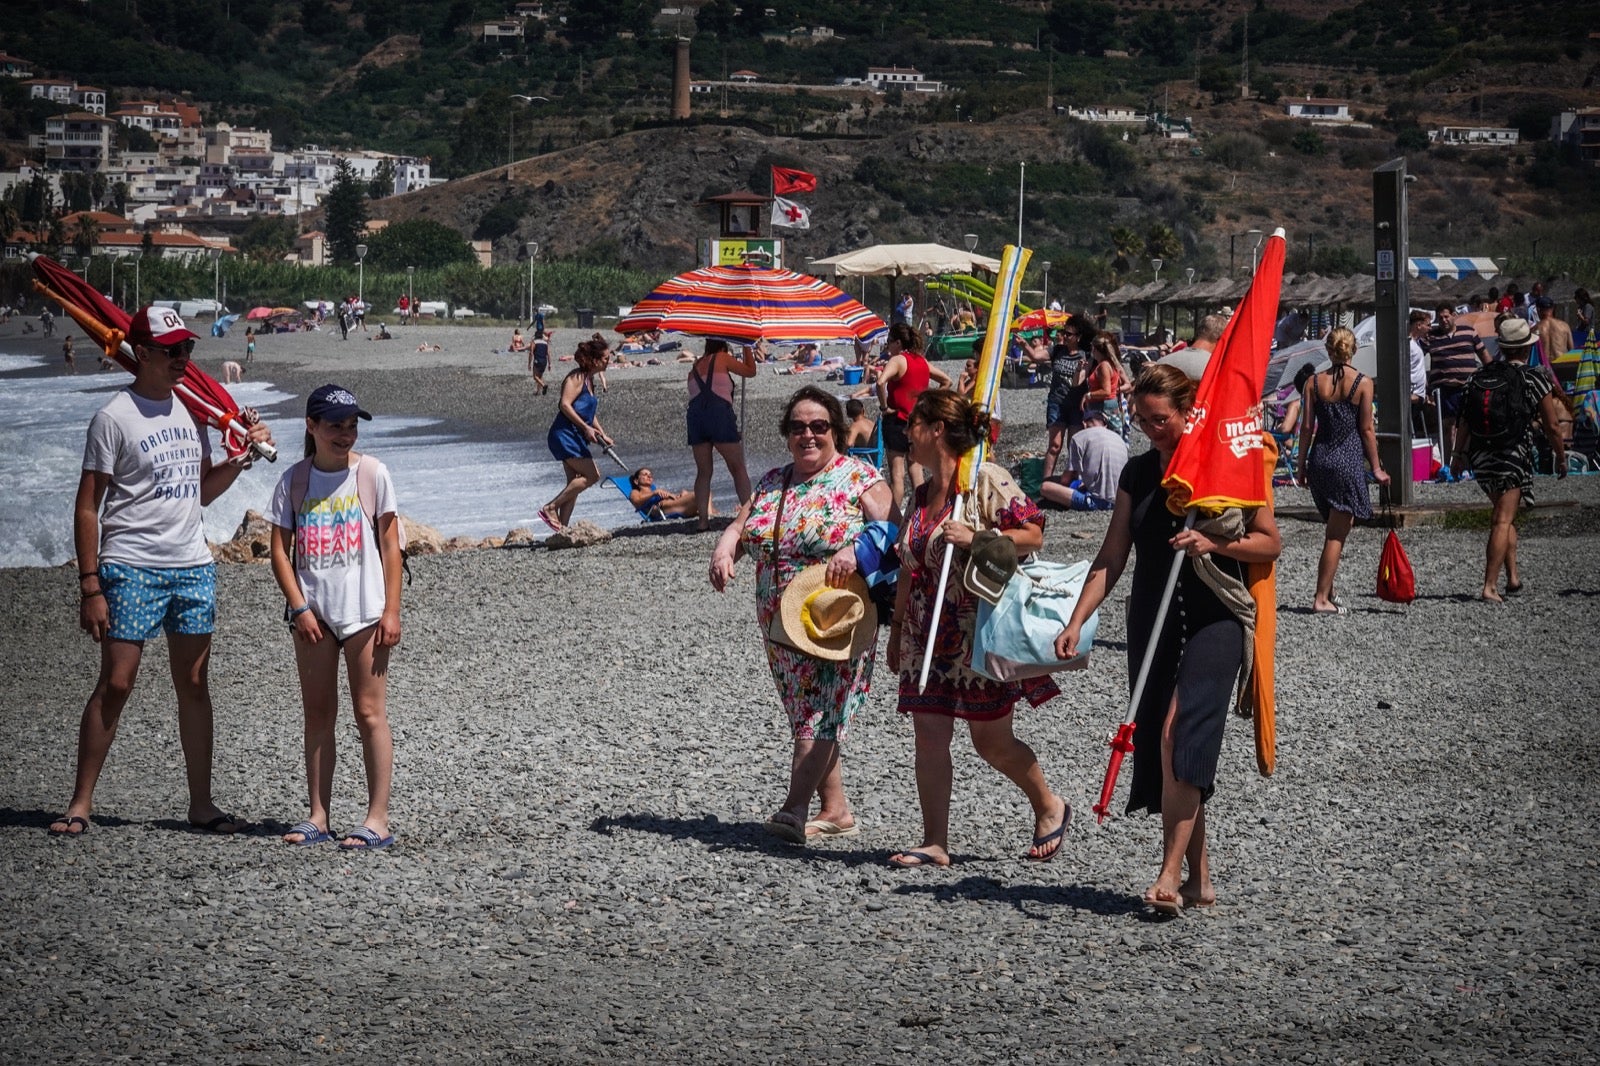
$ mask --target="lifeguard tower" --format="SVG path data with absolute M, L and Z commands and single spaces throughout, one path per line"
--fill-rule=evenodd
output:
M 741 190 L 710 197 L 700 203 L 717 207 L 719 212 L 719 236 L 698 240 L 698 266 L 721 266 L 750 264 L 778 268 L 782 267 L 784 239 L 762 236 L 773 200 L 772 196 Z

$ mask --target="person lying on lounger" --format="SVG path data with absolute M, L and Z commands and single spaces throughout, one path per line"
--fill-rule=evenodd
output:
M 674 492 L 657 488 L 654 483 L 653 474 L 649 468 L 640 468 L 631 475 L 629 479 L 632 489 L 629 494 L 630 502 L 638 509 L 647 513 L 659 512 L 663 517 L 686 518 L 696 517 L 698 511 L 693 491 L 687 490 Z M 708 511 L 712 515 L 717 514 L 713 505 Z

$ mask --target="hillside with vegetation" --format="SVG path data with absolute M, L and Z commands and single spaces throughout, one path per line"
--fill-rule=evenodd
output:
M 1511 15 L 1487 1 L 1377 0 L 1253 4 L 1222 0 L 1167 3 L 797 2 L 701 4 L 694 23 L 657 17 L 658 5 L 616 0 L 546 7 L 551 16 L 515 46 L 477 42 L 473 27 L 506 14 L 506 3 L 471 0 L 221 3 L 209 0 L 147 0 L 119 5 L 56 5 L 0 29 L 0 50 L 29 59 L 42 71 L 110 88 L 114 101 L 155 93 L 185 94 L 212 120 L 269 128 L 280 146 L 313 143 L 426 155 L 449 185 L 368 203 L 373 218 L 426 218 L 495 244 L 498 263 L 533 239 L 552 256 L 666 272 L 686 265 L 714 220 L 698 200 L 736 188 L 766 189 L 765 168 L 776 161 L 819 173 L 811 231 L 788 233 L 791 265 L 876 240 L 945 240 L 976 232 L 988 250 L 1015 236 L 1019 163 L 1027 163 L 1026 238 L 1052 266 L 1052 284 L 1085 295 L 1148 269 L 1150 257 L 1203 277 L 1223 273 L 1243 231 L 1282 224 L 1291 232 L 1291 269 L 1361 270 L 1368 260 L 1371 167 L 1403 152 L 1413 173 L 1413 251 L 1508 256 L 1513 270 L 1590 270 L 1600 221 L 1597 174 L 1566 159 L 1544 138 L 1559 109 L 1600 104 L 1596 49 L 1567 5 L 1531 0 Z M 876 66 L 912 66 L 951 88 L 946 94 L 842 94 L 783 87 L 696 96 L 690 123 L 667 122 L 673 36 L 691 32 L 695 78 L 750 68 L 766 83 L 821 86 Z M 1191 120 L 1197 137 L 1187 142 L 1068 120 L 1046 106 L 1125 106 Z M 1517 127 L 1525 142 L 1512 150 L 1430 147 L 1426 130 L 1444 124 Z M 1308 126 L 1284 116 L 1283 98 L 1310 95 L 1347 99 L 1358 122 L 1342 128 Z M 15 141 L 40 110 L 3 85 L 0 134 Z M 772 36 L 799 26 L 827 26 L 835 37 L 800 46 Z

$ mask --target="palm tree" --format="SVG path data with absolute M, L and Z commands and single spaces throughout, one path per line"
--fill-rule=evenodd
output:
M 1113 226 L 1108 233 L 1113 251 L 1111 265 L 1114 273 L 1120 273 L 1129 270 L 1133 263 L 1142 256 L 1145 246 L 1144 240 L 1130 227 L 1122 226 Z
M 98 241 L 99 233 L 98 223 L 87 213 L 81 213 L 76 221 L 72 242 L 79 255 L 86 258 L 91 256 Z
M 1170 262 L 1180 256 L 1183 251 L 1183 242 L 1169 225 L 1157 222 L 1151 226 L 1145 237 L 1145 253 L 1150 257 L 1161 258 Z

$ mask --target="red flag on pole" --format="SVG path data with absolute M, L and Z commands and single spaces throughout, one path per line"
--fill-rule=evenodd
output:
M 1278 310 L 1286 245 L 1281 227 L 1268 240 L 1252 284 L 1218 341 L 1197 390 L 1193 417 L 1164 474 L 1163 485 L 1169 492 L 1168 506 L 1175 514 L 1193 508 L 1214 513 L 1230 507 L 1259 508 L 1269 503 L 1262 473 L 1262 394 Z
M 815 175 L 801 170 L 776 166 L 772 166 L 773 192 L 775 196 L 786 196 L 796 193 L 815 192 L 817 187 L 817 179 Z

